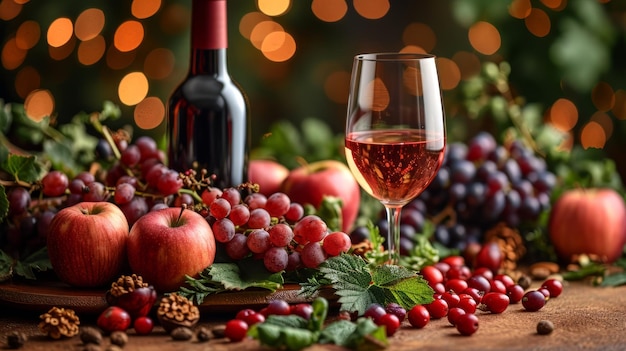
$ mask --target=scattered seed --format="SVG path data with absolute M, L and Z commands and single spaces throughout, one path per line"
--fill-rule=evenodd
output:
M 22 347 L 23 347 L 27 340 L 28 339 L 25 333 L 16 331 L 14 331 L 8 335 L 7 336 L 7 344 L 10 349 L 18 349 Z
M 537 333 L 541 335 L 547 335 L 553 332 L 554 328 L 554 326 L 552 322 L 548 320 L 542 320 L 538 322 L 537 327 Z
M 170 334 L 173 340 L 183 341 L 190 340 L 193 336 L 193 332 L 190 328 L 186 327 L 176 327 Z
M 526 275 L 522 275 L 518 280 L 517 284 L 518 283 L 524 290 L 526 290 L 531 286 L 532 282 L 532 278 Z
M 196 332 L 196 337 L 199 342 L 205 342 L 210 340 L 212 335 L 211 332 L 208 328 L 204 327 L 200 327 Z
M 84 344 L 93 344 L 100 345 L 102 342 L 102 336 L 101 332 L 97 329 L 92 327 L 84 327 L 80 329 L 80 339 L 83 343 Z
M 105 351 L 122 351 L 122 348 L 120 346 L 112 344 L 107 347 Z
M 115 331 L 111 333 L 110 338 L 112 344 L 120 347 L 124 347 L 128 341 L 128 336 L 125 332 L 121 331 Z
M 212 333 L 215 338 L 224 338 L 225 336 L 225 325 L 218 325 L 212 328 Z
M 97 344 L 91 343 L 89 343 L 84 346 L 83 351 L 101 351 L 101 347 Z

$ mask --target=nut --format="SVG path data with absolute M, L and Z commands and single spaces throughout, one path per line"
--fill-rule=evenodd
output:
M 190 340 L 193 336 L 193 331 L 188 327 L 177 327 L 172 330 L 170 334 L 173 340 L 182 341 Z
M 542 320 L 538 322 L 536 329 L 537 329 L 537 333 L 541 335 L 547 335 L 553 332 L 554 328 L 554 326 L 552 322 L 548 320 Z
M 112 344 L 120 347 L 124 347 L 128 341 L 128 336 L 125 332 L 121 331 L 115 331 L 111 333 L 110 338 Z
M 162 327 L 170 334 L 176 327 L 184 327 L 191 328 L 196 325 L 200 318 L 200 313 L 198 307 L 194 305 L 192 301 L 176 293 L 172 293 L 167 296 L 162 298 L 161 302 L 157 311 L 157 317 Z
M 551 262 L 538 262 L 530 265 L 530 274 L 534 279 L 541 280 L 545 279 L 551 275 L 559 272 L 560 268 L 557 263 Z
M 17 349 L 23 347 L 27 340 L 28 339 L 26 334 L 22 332 L 14 331 L 7 335 L 7 344 L 10 349 Z
M 112 283 L 111 287 L 110 292 L 114 297 L 118 297 L 122 295 L 133 291 L 138 288 L 148 287 L 148 284 L 144 282 L 142 277 L 135 274 L 130 275 L 132 276 L 121 275 L 116 281 Z
M 220 324 L 222 325 L 218 325 L 212 328 L 212 334 L 213 334 L 215 338 L 224 338 L 225 336 L 225 324 Z
M 59 339 L 62 337 L 72 337 L 78 334 L 80 321 L 78 317 L 73 310 L 56 307 L 52 307 L 48 312 L 41 315 L 40 316 L 39 330 L 48 336 L 54 339 Z
M 86 344 L 82 350 L 85 351 L 100 351 L 101 349 L 100 345 L 95 344 L 91 343 L 87 344 Z
M 205 342 L 210 340 L 212 336 L 212 334 L 210 330 L 208 328 L 204 327 L 201 327 L 197 329 L 196 333 L 196 337 L 199 342 Z
M 109 345 L 106 349 L 106 351 L 120 351 L 123 349 L 120 346 L 112 344 L 113 345 Z
M 100 345 L 102 342 L 102 336 L 101 332 L 97 329 L 92 327 L 85 327 L 80 329 L 80 333 L 79 334 L 81 341 L 85 344 L 93 344 Z

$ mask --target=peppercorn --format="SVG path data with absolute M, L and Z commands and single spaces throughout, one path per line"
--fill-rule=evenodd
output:
M 537 327 L 537 333 L 541 335 L 547 335 L 553 332 L 554 328 L 554 326 L 552 322 L 548 320 L 542 320 L 538 322 Z
M 170 334 L 172 338 L 173 339 L 179 341 L 184 341 L 189 340 L 193 337 L 193 333 L 191 329 L 187 327 L 178 327 L 174 329 L 173 329 Z
M 526 275 L 522 275 L 518 280 L 517 283 L 525 290 L 527 290 L 529 288 L 532 283 L 532 279 L 530 277 Z
M 85 344 L 91 344 L 89 343 L 100 345 L 102 342 L 102 336 L 101 332 L 97 329 L 92 327 L 84 327 L 80 329 L 80 340 Z
M 28 339 L 25 333 L 16 331 L 14 331 L 7 335 L 7 344 L 9 348 L 14 349 L 22 348 Z
M 115 331 L 111 333 L 110 338 L 112 344 L 123 348 L 128 341 L 128 336 L 125 332 L 121 331 Z
M 208 328 L 204 327 L 201 327 L 197 329 L 196 333 L 196 337 L 199 342 L 205 342 L 210 340 L 212 335 L 210 330 Z

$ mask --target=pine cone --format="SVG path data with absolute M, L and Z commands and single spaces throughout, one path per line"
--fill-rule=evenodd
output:
M 168 333 L 178 327 L 186 327 L 191 328 L 199 321 L 200 315 L 198 307 L 194 305 L 192 301 L 176 293 L 172 293 L 167 296 L 162 298 L 161 302 L 157 311 L 157 317 L 162 326 Z
M 489 242 L 493 241 L 497 242 L 504 255 L 504 260 L 501 267 L 504 272 L 514 272 L 517 268 L 517 262 L 522 259 L 526 252 L 526 248 L 522 237 L 517 229 L 510 228 L 505 223 L 500 223 L 488 231 L 485 235 L 484 242 Z
M 53 307 L 46 313 L 40 315 L 40 322 L 38 326 L 41 332 L 54 339 L 59 339 L 62 337 L 72 337 L 78 334 L 80 322 L 78 317 L 73 310 L 55 307 Z

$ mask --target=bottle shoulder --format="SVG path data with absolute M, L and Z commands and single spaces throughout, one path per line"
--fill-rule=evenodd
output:
M 218 77 L 211 75 L 190 75 L 181 82 L 172 95 L 172 96 L 181 95 L 189 99 L 195 98 L 200 99 L 212 98 L 214 99 L 218 98 L 244 100 L 243 92 L 242 91 L 238 84 L 228 77 Z

